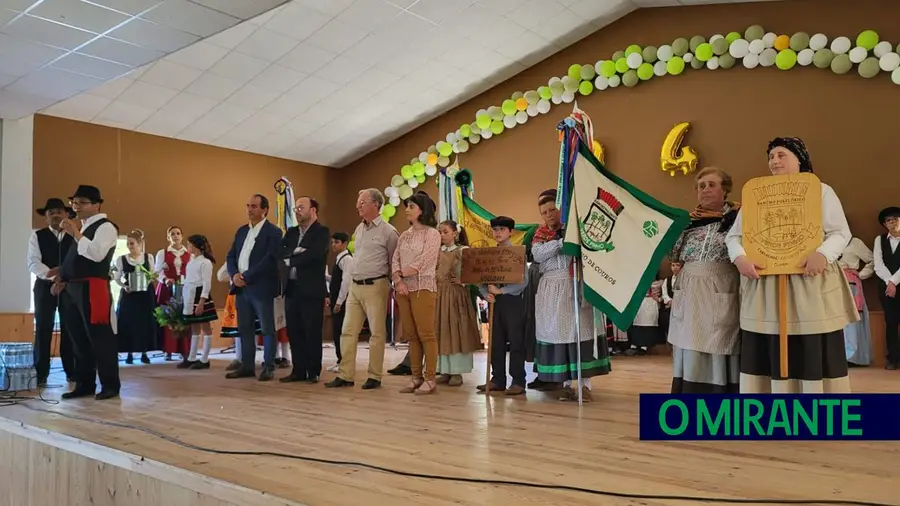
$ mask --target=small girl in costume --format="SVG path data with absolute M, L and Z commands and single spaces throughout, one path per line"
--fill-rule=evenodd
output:
M 204 235 L 193 235 L 188 238 L 188 248 L 193 256 L 186 266 L 186 274 L 183 287 L 184 299 L 184 322 L 191 326 L 191 343 L 189 355 L 186 361 L 188 365 L 181 368 L 202 369 L 209 369 L 209 357 L 212 341 L 211 322 L 219 319 L 210 292 L 212 283 L 214 258 L 211 246 Z M 196 360 L 201 331 L 203 338 L 203 350 L 200 360 Z

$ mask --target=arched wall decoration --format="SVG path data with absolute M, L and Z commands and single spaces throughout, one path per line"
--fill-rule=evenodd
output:
M 383 219 L 390 221 L 401 201 L 411 195 L 416 187 L 450 165 L 450 156 L 455 153 L 466 153 L 473 145 L 527 122 L 530 117 L 548 113 L 553 105 L 573 102 L 578 94 L 586 96 L 596 91 L 606 91 L 620 86 L 633 87 L 642 82 L 669 75 L 678 76 L 688 69 L 731 69 L 740 62 L 747 69 L 774 66 L 787 71 L 798 65 L 829 69 L 836 74 L 846 74 L 855 67 L 860 77 L 872 79 L 886 72 L 895 84 L 900 85 L 900 47 L 881 39 L 875 30 L 864 30 L 853 40 L 843 35 L 830 40 L 822 32 L 811 36 L 803 32 L 790 35 L 766 32 L 762 26 L 754 25 L 745 30 L 743 36 L 738 32 L 713 35 L 708 39 L 700 35 L 689 38 L 681 38 L 658 47 L 633 45 L 593 64 L 572 64 L 563 78 L 554 77 L 545 85 L 531 91 L 514 93 L 500 105 L 479 110 L 475 115 L 475 121 L 461 126 L 405 164 L 384 191 L 388 201 L 381 209 Z M 680 143 L 670 143 L 668 137 L 664 147 L 671 145 L 675 150 L 661 156 L 662 169 L 674 176 L 677 171 L 688 174 L 692 156 L 696 165 L 696 154 L 687 146 L 680 150 Z

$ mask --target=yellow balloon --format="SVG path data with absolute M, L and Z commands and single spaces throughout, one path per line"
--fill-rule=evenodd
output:
M 524 98 L 520 98 L 515 102 L 516 104 L 516 109 L 519 111 L 524 111 L 528 108 L 528 103 L 526 99 Z
M 434 153 L 431 153 L 427 155 L 427 164 L 433 166 L 437 164 L 438 160 L 438 155 Z
M 690 127 L 690 123 L 685 122 L 675 125 L 666 137 L 661 149 L 661 159 L 660 157 L 661 169 L 665 172 L 669 172 L 670 176 L 674 176 L 676 171 L 680 171 L 685 175 L 695 171 L 698 167 L 699 159 L 697 152 L 691 146 L 682 146 L 686 134 Z
M 606 164 L 604 159 L 605 155 L 604 148 L 602 144 L 595 140 L 594 139 L 592 147 L 592 152 L 599 162 Z

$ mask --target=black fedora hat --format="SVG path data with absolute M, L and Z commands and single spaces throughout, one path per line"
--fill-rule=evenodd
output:
M 73 200 L 76 198 L 82 198 L 88 200 L 93 203 L 103 203 L 100 191 L 98 187 L 87 185 L 80 185 L 77 189 L 74 195 L 70 196 L 69 199 Z
M 884 209 L 880 212 L 878 218 L 879 224 L 884 225 L 887 218 L 891 217 L 895 217 L 900 218 L 900 207 L 895 206 L 891 206 Z
M 65 205 L 62 199 L 56 198 L 49 198 L 46 203 L 44 207 L 36 209 L 37 214 L 41 216 L 45 216 L 48 211 L 56 209 L 60 210 L 64 210 L 67 214 L 71 216 L 75 211 L 70 207 Z

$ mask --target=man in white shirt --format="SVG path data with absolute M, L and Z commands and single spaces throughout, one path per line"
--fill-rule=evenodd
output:
M 875 273 L 878 279 L 879 297 L 883 307 L 886 329 L 887 362 L 886 369 L 893 370 L 900 368 L 900 296 L 896 287 L 900 284 L 900 207 L 888 207 L 879 213 L 879 222 L 887 229 L 886 233 L 875 238 L 873 250 Z
M 70 219 L 62 220 L 61 229 L 75 240 L 75 247 L 70 248 L 62 264 L 59 277 L 53 289 L 56 294 L 62 292 L 62 301 L 66 317 L 66 325 L 75 348 L 76 384 L 73 390 L 62 395 L 63 400 L 95 395 L 96 387 L 95 378 L 99 376 L 102 390 L 94 396 L 98 400 L 111 399 L 119 396 L 120 386 L 116 337 L 116 323 L 110 288 L 110 268 L 118 237 L 118 227 L 100 212 L 103 201 L 99 188 L 83 185 L 68 199 L 81 222 Z

